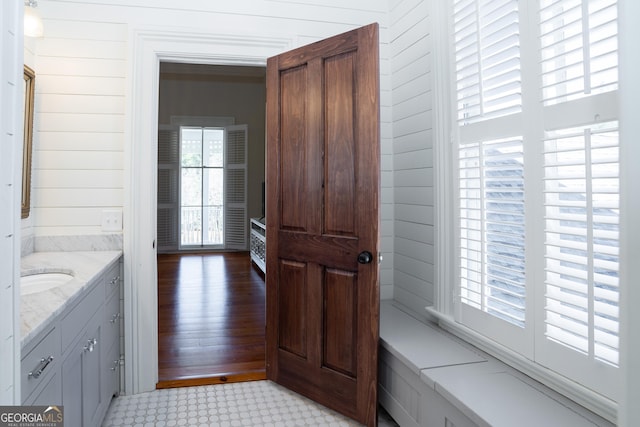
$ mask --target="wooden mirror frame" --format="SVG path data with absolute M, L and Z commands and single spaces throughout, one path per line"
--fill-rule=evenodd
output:
M 31 168 L 32 157 L 33 124 L 34 108 L 35 72 L 31 68 L 25 65 L 24 68 L 24 106 L 23 111 L 24 115 L 23 134 L 24 132 L 23 143 L 22 187 L 21 210 L 21 218 L 23 219 L 28 217 L 30 213 Z

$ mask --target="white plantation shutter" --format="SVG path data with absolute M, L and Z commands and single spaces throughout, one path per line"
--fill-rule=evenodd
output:
M 543 99 L 546 105 L 578 99 L 588 95 L 605 92 L 617 89 L 617 7 L 616 0 L 583 1 L 577 0 L 566 1 L 550 0 L 542 0 L 541 4 L 540 17 L 540 33 Z
M 179 219 L 179 126 L 160 125 L 158 132 L 158 167 L 157 218 L 157 249 L 159 253 L 174 251 L 178 249 L 180 240 Z
M 519 13 L 517 0 L 455 0 L 453 4 L 453 40 L 458 137 L 459 233 L 459 290 L 457 312 L 458 321 L 516 351 L 531 352 L 526 343 L 525 320 L 526 289 L 524 265 L 524 172 L 523 139 L 514 132 L 513 122 L 519 123 L 522 110 L 522 85 L 520 55 Z M 496 322 L 490 319 L 505 321 L 496 329 Z
M 225 126 L 225 203 L 225 247 L 229 249 L 247 250 L 248 221 L 247 214 L 247 173 L 248 125 Z
M 617 51 L 617 5 L 615 0 L 540 0 L 534 3 L 503 0 L 452 0 L 451 41 L 453 48 L 455 122 L 458 225 L 457 269 L 459 274 L 454 315 L 458 322 L 531 360 L 545 376 L 548 369 L 614 401 L 618 385 L 619 341 L 618 241 L 619 197 L 617 111 L 618 66 Z
M 518 0 L 485 1 L 467 0 L 454 1 L 454 35 L 457 103 L 458 119 L 461 123 L 470 123 L 515 113 L 521 111 L 520 57 L 518 23 Z
M 618 283 L 619 165 L 617 121 L 599 122 L 604 118 L 616 120 L 617 116 L 615 96 L 618 87 L 617 30 L 617 4 L 615 0 L 584 1 L 546 1 L 541 1 L 540 20 L 541 99 L 545 121 L 554 127 L 545 131 L 543 144 L 544 196 L 544 278 L 543 299 L 544 313 L 537 328 L 536 361 L 613 400 L 617 400 L 619 372 L 619 296 Z
M 562 369 L 563 354 L 569 349 L 583 355 L 581 362 L 572 361 L 571 370 L 578 371 L 573 375 L 586 386 L 604 388 L 611 397 L 615 395 L 616 383 L 610 380 L 616 375 L 605 375 L 595 381 L 588 374 L 595 364 L 601 365 L 597 368 L 603 373 L 618 365 L 619 299 L 618 279 L 619 261 L 618 229 L 619 221 L 619 164 L 617 123 L 606 123 L 591 127 L 570 129 L 550 133 L 544 143 L 545 197 L 545 341 L 541 348 L 541 363 L 556 369 Z
M 521 139 L 506 139 L 465 145 L 460 150 L 460 177 L 461 291 L 461 299 L 463 303 L 519 326 L 524 326 L 525 314 L 524 201 L 524 170 Z

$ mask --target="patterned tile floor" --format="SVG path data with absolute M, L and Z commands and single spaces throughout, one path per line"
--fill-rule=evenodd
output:
M 121 396 L 113 399 L 102 427 L 141 427 L 186 426 L 190 427 L 233 426 L 353 426 L 360 425 L 337 413 L 269 381 L 247 382 L 207 386 L 165 389 L 129 396 Z M 384 411 L 380 409 L 379 426 L 398 426 Z

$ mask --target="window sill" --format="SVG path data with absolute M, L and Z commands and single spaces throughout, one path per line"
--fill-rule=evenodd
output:
M 521 373 L 535 380 L 531 382 L 533 386 L 537 384 L 548 387 L 550 392 L 554 392 L 571 400 L 579 405 L 615 424 L 617 416 L 617 403 L 533 362 L 514 352 L 486 338 L 474 331 L 458 323 L 451 317 L 443 314 L 431 307 L 426 307 L 426 312 L 437 319 L 437 323 L 439 327 L 475 347 L 487 353 Z

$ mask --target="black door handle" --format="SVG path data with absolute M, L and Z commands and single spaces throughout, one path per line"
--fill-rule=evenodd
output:
M 373 258 L 372 254 L 368 251 L 364 251 L 359 254 L 357 259 L 358 263 L 363 264 L 367 264 L 372 262 Z

